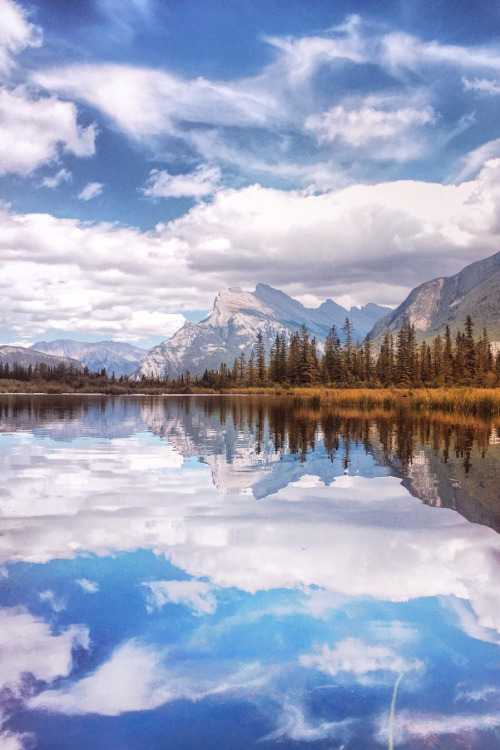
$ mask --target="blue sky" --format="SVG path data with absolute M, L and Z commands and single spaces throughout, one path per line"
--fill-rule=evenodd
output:
M 178 2 L 144 0 L 18 3 L 0 0 L 4 32 L 0 39 L 0 199 L 0 257 L 7 271 L 3 284 L 7 290 L 0 312 L 0 334 L 4 341 L 30 341 L 66 332 L 84 339 L 111 337 L 147 344 L 168 337 L 185 319 L 199 319 L 211 306 L 214 294 L 227 285 L 251 288 L 263 280 L 314 306 L 329 296 L 346 305 L 369 302 L 397 305 L 417 283 L 451 272 L 498 249 L 500 69 L 500 5 L 496 2 L 435 2 L 393 2 Z

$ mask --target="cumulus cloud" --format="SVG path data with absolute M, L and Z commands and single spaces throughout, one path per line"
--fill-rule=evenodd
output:
M 68 676 L 72 667 L 72 650 L 76 647 L 89 649 L 89 636 L 87 628 L 76 624 L 57 635 L 52 634 L 49 626 L 42 620 L 35 617 L 22 608 L 0 610 L 0 686 L 7 688 L 15 695 L 23 695 L 23 675 L 30 673 L 38 680 L 51 684 L 57 677 Z
M 78 195 L 78 199 L 85 201 L 88 201 L 102 194 L 104 186 L 102 183 L 95 182 L 91 182 L 86 185 Z
M 317 195 L 299 191 L 285 191 L 253 185 L 244 189 L 219 189 L 210 203 L 198 203 L 187 214 L 149 232 L 107 224 L 91 225 L 41 214 L 20 215 L 0 210 L 0 261 L 4 262 L 0 323 L 11 326 L 18 337 L 32 338 L 51 328 L 110 335 L 117 338 L 138 340 L 151 334 L 167 338 L 185 322 L 179 310 L 209 310 L 216 292 L 233 285 L 252 288 L 263 279 L 295 296 L 310 295 L 319 302 L 329 296 L 348 298 L 356 304 L 372 301 L 398 305 L 411 288 L 429 279 L 429 275 L 447 275 L 498 250 L 500 199 L 500 160 L 490 160 L 474 180 L 454 186 L 408 180 L 350 187 Z
M 2 21 L 0 32 L 0 73 L 3 85 L 0 91 L 0 175 L 12 173 L 26 177 L 43 165 L 57 164 L 62 156 L 67 153 L 82 157 L 92 156 L 95 152 L 96 125 L 82 126 L 78 123 L 78 112 L 74 103 L 60 100 L 55 96 L 42 94 L 38 86 L 16 85 L 20 77 L 11 75 L 15 57 L 27 47 L 41 46 L 42 40 L 41 30 L 28 21 L 27 12 L 17 3 L 10 0 L 0 0 L 0 14 Z M 40 184 L 45 187 L 56 187 L 68 178 L 69 172 L 61 168 L 56 175 L 46 177 Z
M 216 167 L 210 167 L 207 165 L 200 165 L 197 169 L 192 172 L 187 174 L 171 175 L 166 171 L 152 170 L 149 177 L 148 185 L 143 191 L 145 195 L 155 198 L 165 198 L 172 197 L 176 198 L 185 197 L 190 197 L 198 199 L 212 194 L 217 190 L 221 176 L 220 168 Z
M 142 584 L 149 589 L 150 593 L 148 600 L 152 605 L 161 608 L 167 603 L 182 604 L 186 606 L 196 615 L 214 614 L 217 604 L 213 587 L 208 583 L 201 581 L 172 581 L 153 581 Z
M 28 21 L 26 11 L 17 3 L 10 0 L 0 0 L 0 15 L 2 22 L 0 29 L 0 73 L 4 73 L 10 70 L 13 64 L 13 57 L 27 47 L 31 46 L 35 47 L 40 45 L 42 37 L 41 30 L 33 24 Z
M 178 243 L 163 240 L 157 232 L 143 233 L 137 230 L 102 224 L 93 226 L 69 219 L 59 219 L 44 214 L 18 215 L 4 212 L 0 217 L 0 255 L 6 263 L 0 317 L 2 324 L 11 326 L 23 335 L 39 335 L 48 328 L 55 328 L 110 335 L 116 338 L 137 340 L 151 335 L 169 336 L 183 324 L 185 318 L 175 310 L 183 307 L 185 300 L 199 301 L 201 296 L 186 273 Z
M 10 91 L 6 89 L 0 90 L 0 174 L 15 173 L 26 176 L 42 165 L 57 162 L 62 153 L 71 153 L 80 157 L 87 157 L 94 154 L 96 131 L 95 125 L 83 127 L 78 124 L 76 106 L 70 102 L 63 102 L 53 96 L 41 96 L 29 90 L 24 85 Z

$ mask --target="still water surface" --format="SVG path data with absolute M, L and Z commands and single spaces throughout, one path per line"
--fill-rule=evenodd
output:
M 348 749 L 500 749 L 500 426 L 449 416 L 416 417 L 403 413 L 340 411 L 303 407 L 286 400 L 232 397 L 133 398 L 5 396 L 0 398 L 0 744 L 1 750 L 174 750 L 275 748 Z

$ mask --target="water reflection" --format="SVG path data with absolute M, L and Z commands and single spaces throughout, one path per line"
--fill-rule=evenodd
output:
M 360 413 L 313 408 L 273 398 L 85 398 L 1 397 L 0 459 L 2 467 L 0 559 L 4 576 L 0 596 L 0 673 L 4 748 L 112 748 L 388 747 L 413 748 L 499 748 L 500 708 L 500 578 L 499 425 L 434 415 L 416 417 L 405 411 Z M 389 720 L 394 687 L 401 674 L 393 726 Z

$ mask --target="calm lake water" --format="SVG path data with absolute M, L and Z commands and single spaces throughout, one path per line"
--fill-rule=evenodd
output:
M 500 421 L 489 424 L 447 415 L 428 418 L 402 413 L 340 411 L 302 407 L 287 400 L 232 397 L 129 398 L 0 396 L 0 749 L 5 750 L 150 750 L 284 748 L 405 749 L 500 748 Z

